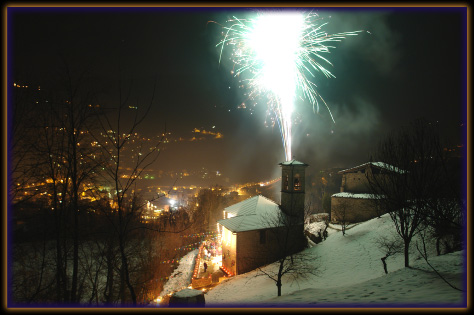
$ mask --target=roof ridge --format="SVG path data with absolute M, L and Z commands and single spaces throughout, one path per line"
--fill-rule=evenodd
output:
M 274 203 L 276 204 L 276 202 L 262 195 L 256 195 L 259 197 L 265 198 L 264 199 Z
M 378 168 L 383 169 L 394 171 L 396 172 L 399 171 L 404 172 L 399 167 L 389 164 L 385 162 L 379 161 L 377 162 L 371 161 L 352 167 L 348 168 L 338 171 L 338 174 L 340 174 L 353 170 L 364 167 L 364 166 L 371 165 Z
M 237 230 L 239 229 L 241 225 L 244 220 L 245 216 L 241 216 L 243 215 L 239 216 L 234 217 L 236 218 L 240 218 L 240 221 L 237 221 L 237 219 L 235 221 L 239 222 L 238 223 L 236 227 L 236 231 Z

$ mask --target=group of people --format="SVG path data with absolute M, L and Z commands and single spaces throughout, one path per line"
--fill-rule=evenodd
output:
M 315 235 L 310 236 L 311 240 L 317 244 L 326 239 L 328 235 L 327 229 L 326 228 L 323 232 L 321 228 L 318 232 L 318 236 L 313 236 Z
M 203 255 L 204 260 L 208 260 L 212 259 L 212 257 L 217 257 L 215 256 L 219 254 L 219 250 L 217 245 L 214 241 L 210 242 L 209 241 L 205 243 L 203 249 L 204 257 Z M 206 261 L 204 261 L 203 265 L 204 271 L 205 272 L 207 271 L 208 265 Z
M 326 229 L 322 232 L 321 233 L 322 229 L 320 229 L 318 233 L 318 237 L 322 239 L 324 238 L 325 241 L 328 235 L 327 229 Z
M 204 246 L 204 255 L 206 259 L 211 259 L 211 257 L 216 257 L 214 256 L 218 255 L 218 251 L 217 244 L 214 242 L 207 242 Z

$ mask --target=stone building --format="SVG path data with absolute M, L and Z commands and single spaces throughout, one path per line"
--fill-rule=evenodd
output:
M 245 273 L 275 261 L 280 257 L 295 253 L 303 249 L 305 245 L 304 226 L 305 174 L 305 169 L 308 165 L 298 161 L 292 160 L 280 164 L 282 172 L 281 205 L 277 204 L 273 201 L 260 195 L 248 199 L 223 209 L 224 219 L 218 220 L 219 230 L 222 236 L 222 266 L 233 275 Z
M 341 171 L 337 173 L 342 175 L 342 179 L 340 192 L 331 196 L 331 222 L 339 222 L 343 220 L 347 222 L 360 222 L 369 220 L 383 214 L 377 212 L 373 199 L 379 197 L 370 193 L 369 183 L 369 179 L 372 175 L 373 177 L 384 176 L 389 172 L 402 172 L 398 168 L 382 162 L 370 162 Z

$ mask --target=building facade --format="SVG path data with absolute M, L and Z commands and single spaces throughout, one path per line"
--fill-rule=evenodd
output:
M 219 225 L 219 231 L 222 236 L 222 266 L 233 275 L 245 273 L 277 260 L 281 257 L 301 251 L 305 247 L 304 225 L 305 171 L 306 164 L 293 160 L 281 163 L 282 171 L 281 206 L 273 201 L 259 195 L 240 202 L 224 209 L 223 214 L 224 218 L 218 221 Z
M 395 167 L 381 162 L 369 162 L 364 164 L 338 172 L 338 174 L 342 174 L 342 178 L 340 192 L 331 196 L 331 221 L 336 223 L 343 221 L 354 223 L 366 221 L 376 217 L 382 214 L 377 208 L 374 199 L 380 197 L 371 193 L 369 184 L 369 180 L 375 176 L 379 180 L 389 172 L 403 172 Z

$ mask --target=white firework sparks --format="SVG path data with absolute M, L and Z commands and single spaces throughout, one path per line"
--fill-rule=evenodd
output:
M 275 115 L 280 128 L 286 160 L 291 160 L 292 124 L 292 117 L 295 101 L 298 95 L 308 100 L 312 104 L 314 111 L 319 111 L 319 103 L 322 102 L 328 110 L 334 122 L 334 119 L 328 106 L 316 89 L 316 84 L 310 80 L 315 77 L 315 72 L 321 72 L 326 77 L 336 77 L 321 64 L 333 64 L 321 54 L 328 53 L 333 46 L 329 46 L 330 43 L 340 41 L 348 36 L 357 35 L 360 31 L 355 31 L 332 34 L 328 34 L 321 29 L 328 23 L 318 24 L 319 20 L 318 14 L 293 10 L 289 11 L 267 11 L 259 14 L 253 19 L 239 19 L 235 17 L 227 22 L 223 39 L 216 45 L 221 47 L 221 59 L 224 46 L 233 45 L 232 60 L 235 65 L 234 75 L 238 76 L 244 72 L 251 74 L 247 84 L 250 88 L 249 98 L 254 99 L 264 94 L 268 101 L 268 105 Z

